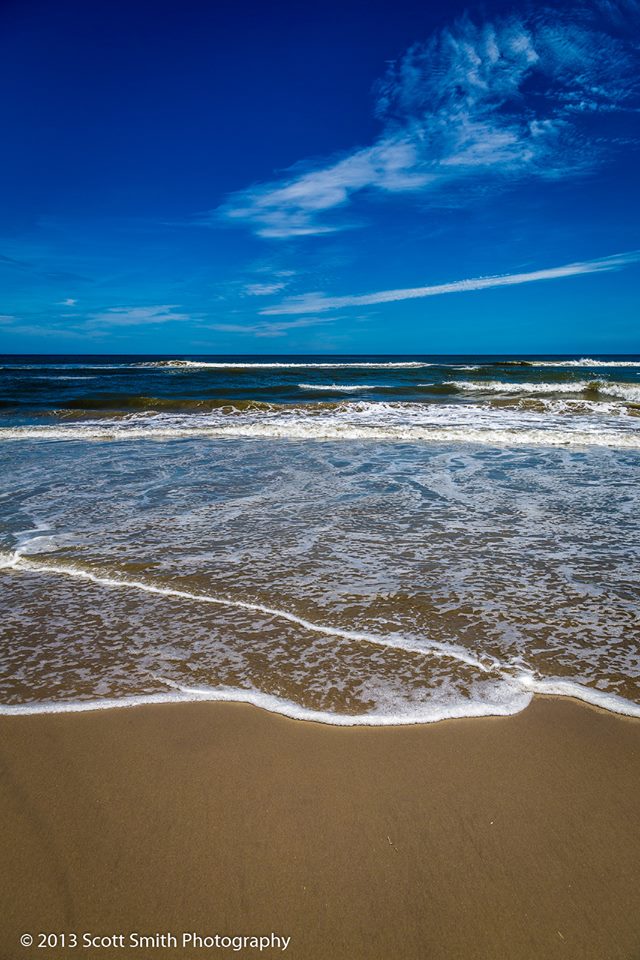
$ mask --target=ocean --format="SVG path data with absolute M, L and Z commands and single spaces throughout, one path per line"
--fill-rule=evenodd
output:
M 640 716 L 638 600 L 640 589 L 640 357 L 329 356 L 21 356 L 0 356 L 0 647 L 5 664 L 0 682 L 0 714 L 79 710 L 183 700 L 243 700 L 282 714 L 336 724 L 401 724 L 519 712 L 538 694 L 575 697 L 617 713 Z

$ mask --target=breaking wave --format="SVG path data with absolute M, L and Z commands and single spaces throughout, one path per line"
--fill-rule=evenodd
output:
M 640 449 L 640 430 L 635 417 L 600 417 L 576 414 L 570 417 L 555 413 L 496 407 L 489 404 L 434 404 L 361 400 L 298 405 L 252 403 L 242 409 L 228 404 L 208 411 L 183 413 L 151 412 L 99 419 L 13 426 L 0 428 L 0 441 L 31 440 L 168 440 L 193 437 L 303 440 L 374 440 L 427 443 L 455 442 L 498 445 L 594 446 Z
M 497 381 L 448 381 L 449 385 L 457 390 L 471 392 L 500 394 L 509 393 L 532 394 L 581 394 L 587 397 L 607 396 L 623 400 L 631 403 L 640 403 L 640 387 L 629 384 L 620 383 L 603 380 L 585 381 L 578 381 L 561 383 L 527 382 L 518 383 Z
M 579 358 L 581 359 L 559 360 L 544 360 L 531 362 L 531 366 L 569 367 L 616 368 L 640 368 L 640 360 L 605 360 L 594 358 Z
M 142 365 L 150 367 L 170 367 L 190 369 L 233 369 L 237 370 L 250 369 L 329 369 L 392 369 L 429 367 L 435 365 L 429 362 L 417 361 L 353 361 L 349 362 L 337 361 L 310 361 L 306 362 L 294 361 L 275 361 L 271 362 L 257 361 L 198 361 L 177 359 L 173 360 L 150 361 Z

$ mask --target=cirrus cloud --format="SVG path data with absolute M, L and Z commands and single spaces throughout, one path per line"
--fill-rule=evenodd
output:
M 243 224 L 265 239 L 328 234 L 354 225 L 330 215 L 347 207 L 357 196 L 375 192 L 386 196 L 406 194 L 440 197 L 449 188 L 489 179 L 497 187 L 522 177 L 556 179 L 593 168 L 608 145 L 589 131 L 587 121 L 594 114 L 638 110 L 638 49 L 619 28 L 620 17 L 638 19 L 638 5 L 630 0 L 604 0 L 589 10 L 543 9 L 528 17 L 508 17 L 478 24 L 466 16 L 405 53 L 376 85 L 375 112 L 383 127 L 378 140 L 320 164 L 299 164 L 277 181 L 258 184 L 232 194 L 206 221 Z
M 178 305 L 171 304 L 169 305 L 114 307 L 108 308 L 98 313 L 91 314 L 87 321 L 87 326 L 104 326 L 108 327 L 121 326 L 136 326 L 193 320 L 196 315 L 182 312 L 175 312 L 179 309 Z
M 636 250 L 597 259 L 526 272 L 458 280 L 446 283 L 408 288 L 403 288 L 356 295 L 338 296 L 327 296 L 319 291 L 288 298 L 281 303 L 261 310 L 262 315 L 293 315 L 301 313 L 316 313 L 352 307 L 357 307 L 464 292 L 543 281 L 618 270 L 640 261 L 640 251 Z

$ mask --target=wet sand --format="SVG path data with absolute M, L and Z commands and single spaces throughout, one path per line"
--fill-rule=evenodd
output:
M 0 718 L 2 857 L 1 877 L 0 958 L 12 960 L 83 958 L 283 956 L 305 960 L 421 960 L 553 958 L 627 960 L 640 957 L 640 723 L 565 701 L 540 699 L 517 717 L 464 720 L 410 728 L 335 728 L 281 718 L 240 704 L 184 704 L 78 714 Z M 43 931 L 111 936 L 130 932 L 244 936 L 277 934 L 292 938 L 287 950 L 163 948 L 40 949 L 21 947 L 20 934 Z

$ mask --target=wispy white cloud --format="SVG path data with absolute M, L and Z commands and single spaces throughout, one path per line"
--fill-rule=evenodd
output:
M 278 337 L 286 335 L 293 330 L 324 325 L 335 322 L 335 318 L 303 317 L 296 320 L 268 321 L 260 321 L 251 324 L 231 323 L 222 323 L 207 324 L 207 328 L 220 332 L 247 335 L 263 338 Z
M 77 299 L 69 298 L 67 298 L 57 303 L 58 306 L 74 306 L 78 303 Z
M 87 326 L 103 326 L 107 327 L 122 326 L 138 326 L 190 320 L 194 319 L 196 315 L 182 312 L 175 312 L 179 310 L 178 305 L 170 305 L 141 306 L 131 307 L 112 307 L 101 312 L 90 315 L 87 321 Z
M 350 296 L 327 296 L 319 291 L 289 298 L 277 305 L 265 308 L 259 312 L 264 315 L 295 315 L 301 313 L 318 313 L 344 308 L 365 306 L 453 293 L 475 291 L 498 287 L 558 279 L 621 269 L 640 260 L 640 251 L 631 251 L 607 257 L 528 272 L 458 280 L 447 283 L 409 288 L 403 288 Z
M 543 10 L 528 18 L 507 18 L 475 25 L 467 16 L 422 44 L 413 45 L 390 69 L 377 86 L 376 113 L 382 124 L 382 134 L 373 144 L 358 148 L 320 164 L 299 164 L 280 180 L 256 185 L 232 195 L 213 217 L 249 226 L 260 236 L 274 238 L 327 234 L 353 224 L 326 219 L 327 213 L 346 207 L 356 195 L 374 191 L 384 194 L 440 194 L 450 186 L 482 177 L 501 182 L 524 176 L 555 178 L 592 167 L 602 147 L 591 143 L 583 127 L 586 114 L 634 109 L 638 106 L 637 50 L 615 26 L 621 17 L 637 17 L 638 6 L 630 0 L 603 0 L 590 11 Z
M 25 319 L 6 315 L 0 317 L 0 328 L 6 333 L 17 334 L 37 337 L 100 338 L 107 336 L 122 336 L 125 332 L 124 328 L 135 328 L 141 326 L 161 324 L 172 322 L 200 321 L 204 314 L 181 312 L 176 305 L 153 305 L 155 306 L 112 307 L 86 315 L 66 312 L 59 317 L 51 316 L 44 318 Z
M 265 296 L 272 295 L 279 292 L 284 289 L 288 284 L 284 281 L 278 281 L 274 282 L 252 283 L 246 285 L 244 291 L 247 296 Z
M 375 146 L 357 151 L 327 167 L 300 175 L 281 185 L 273 184 L 255 187 L 234 196 L 222 210 L 222 214 L 230 220 L 247 221 L 255 225 L 257 234 L 266 237 L 286 237 L 334 233 L 340 226 L 318 223 L 317 214 L 345 204 L 353 193 L 374 185 L 388 192 L 400 192 L 424 187 L 433 177 L 432 173 L 416 171 L 418 160 L 416 147 L 409 138 L 381 141 Z
M 76 339 L 81 336 L 80 332 L 74 329 L 59 326 L 50 322 L 33 322 L 11 315 L 0 315 L 0 331 L 6 335 L 13 336 L 24 336 L 37 338 L 46 337 L 51 337 L 67 339 Z

